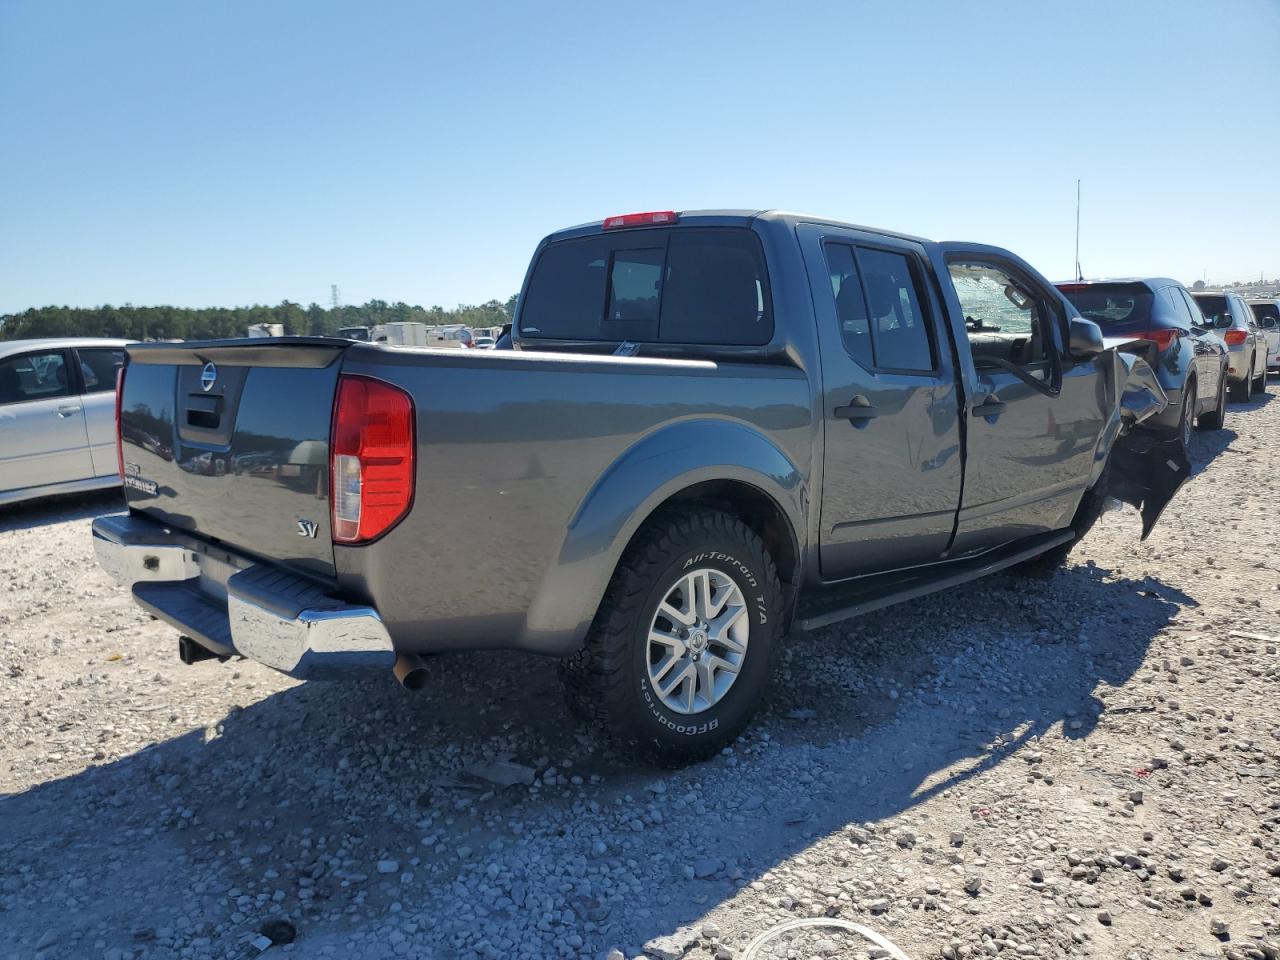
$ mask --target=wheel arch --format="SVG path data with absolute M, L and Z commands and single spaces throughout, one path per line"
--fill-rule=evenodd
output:
M 622 557 L 637 533 L 661 511 L 674 504 L 702 504 L 737 516 L 761 538 L 777 565 L 789 616 L 804 571 L 807 489 L 803 473 L 777 442 L 753 426 L 735 421 L 708 418 L 677 422 L 647 435 L 623 453 L 600 477 L 578 507 L 526 617 L 526 635 L 536 648 L 564 655 L 580 648 L 607 586 Z

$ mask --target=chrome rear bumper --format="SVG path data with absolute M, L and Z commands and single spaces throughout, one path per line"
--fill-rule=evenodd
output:
M 316 678 L 359 668 L 391 669 L 397 657 L 390 637 L 376 610 L 335 600 L 314 582 L 284 570 L 211 545 L 137 515 L 114 515 L 99 518 L 93 522 L 94 549 L 100 564 L 121 584 L 130 588 L 138 604 L 219 656 L 242 655 L 297 678 Z

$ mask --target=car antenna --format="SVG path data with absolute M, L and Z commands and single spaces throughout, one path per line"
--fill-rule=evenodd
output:
M 1083 274 L 1081 268 L 1079 257 L 1080 214 L 1081 181 L 1078 177 L 1077 184 L 1076 234 L 1075 237 L 1075 265 L 1077 277 L 1077 281 L 1083 281 Z

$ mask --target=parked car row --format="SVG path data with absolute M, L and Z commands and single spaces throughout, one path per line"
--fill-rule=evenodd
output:
M 1214 291 L 1192 292 L 1168 277 L 1064 282 L 1056 286 L 1083 315 L 1099 325 L 1108 344 L 1124 350 L 1142 350 L 1141 343 L 1150 344 L 1151 364 L 1169 398 L 1169 406 L 1148 425 L 1174 434 L 1189 442 L 1192 429 L 1215 430 L 1223 426 L 1228 398 L 1245 402 L 1266 388 L 1269 367 L 1277 364 L 1272 357 L 1280 354 L 1280 319 L 1274 302 L 1260 301 L 1254 310 L 1237 293 Z

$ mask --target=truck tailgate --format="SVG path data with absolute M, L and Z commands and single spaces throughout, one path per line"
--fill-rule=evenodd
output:
M 334 575 L 329 498 L 329 442 L 331 417 L 341 355 L 349 343 L 315 337 L 170 344 L 163 343 L 130 345 L 121 408 L 121 426 L 126 498 L 131 509 L 173 527 L 326 579 Z

